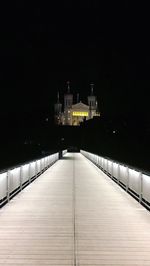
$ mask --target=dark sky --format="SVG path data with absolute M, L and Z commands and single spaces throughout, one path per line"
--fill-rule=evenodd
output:
M 138 115 L 147 116 L 148 106 L 149 102 L 148 93 L 150 85 L 149 67 L 150 61 L 149 21 L 148 6 L 137 6 L 136 2 L 131 6 L 131 1 L 93 1 L 83 1 L 79 4 L 75 1 L 53 1 L 8 1 L 1 9 L 0 75 L 1 102 L 0 109 L 1 115 L 12 114 L 21 116 L 26 112 L 33 112 L 37 110 L 42 113 L 51 110 L 58 90 L 64 92 L 66 80 L 70 80 L 72 89 L 75 92 L 79 91 L 83 100 L 89 91 L 89 84 L 91 81 L 95 83 L 95 91 L 98 97 L 100 110 L 102 113 L 112 116 L 120 116 L 124 115 L 131 116 Z

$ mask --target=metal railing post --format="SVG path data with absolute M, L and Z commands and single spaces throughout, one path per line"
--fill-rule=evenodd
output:
M 46 167 L 46 158 L 44 156 L 44 171 Z
M 113 160 L 112 162 L 111 171 L 111 176 L 113 180 Z
M 99 168 L 99 156 L 97 154 L 97 165 Z
M 117 182 L 119 185 L 120 181 L 120 165 L 118 163 L 118 180 Z
M 38 170 L 36 169 L 38 169 L 37 165 L 37 161 L 36 159 L 35 166 L 35 176 L 37 179 Z
M 22 165 L 20 168 L 20 190 L 22 190 Z
M 126 167 L 127 178 L 126 185 L 126 191 L 128 191 L 129 185 L 129 169 L 130 168 Z
M 42 159 L 40 159 L 40 174 L 42 170 Z
M 102 157 L 101 162 L 101 167 L 103 171 L 104 168 L 104 159 Z
M 7 198 L 7 202 L 9 202 L 10 198 L 10 171 L 7 171 L 7 178 L 6 176 L 7 180 L 7 189 L 6 194 Z
M 139 202 L 141 203 L 142 202 L 143 192 L 143 175 L 140 171 L 139 174 Z
M 31 181 L 31 163 L 29 163 L 28 175 L 29 177 L 29 184 Z
M 107 174 L 108 172 L 108 160 L 107 158 L 106 169 Z
M 22 190 L 22 165 L 20 168 L 20 190 Z

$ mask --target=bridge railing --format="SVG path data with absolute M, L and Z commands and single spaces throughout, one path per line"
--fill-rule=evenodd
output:
M 29 184 L 46 170 L 59 159 L 59 154 L 55 153 L 53 154 L 42 158 L 19 166 L 0 173 L 0 207 L 10 200 L 11 198 Z M 64 150 L 63 155 L 68 151 Z
M 63 150 L 62 153 L 64 156 L 67 152 L 67 148 L 66 150 Z
M 87 158 L 91 161 L 97 166 L 105 173 L 117 183 L 121 186 L 129 193 L 137 199 L 140 203 L 144 205 L 149 209 L 150 209 L 150 175 L 136 169 L 132 169 L 132 168 L 128 166 L 114 161 L 110 159 L 99 156 L 95 154 L 93 154 L 83 150 L 81 150 L 81 153 Z

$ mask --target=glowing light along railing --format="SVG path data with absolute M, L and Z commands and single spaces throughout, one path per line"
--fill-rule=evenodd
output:
M 85 157 L 91 161 L 110 177 L 117 183 L 121 186 L 128 192 L 134 196 L 140 203 L 144 205 L 150 209 L 150 175 L 142 173 L 140 170 L 135 170 L 126 165 L 123 165 L 117 162 L 115 162 L 109 159 L 101 157 L 83 150 L 81 150 L 81 152 Z
M 7 202 L 16 194 L 29 184 L 46 170 L 59 159 L 59 153 L 55 153 L 46 157 L 31 162 L 12 169 L 8 169 L 7 171 L 0 173 L 0 207 Z M 68 150 L 63 150 L 63 156 L 67 151 Z

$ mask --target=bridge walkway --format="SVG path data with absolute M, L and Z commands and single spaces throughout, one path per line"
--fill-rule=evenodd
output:
M 79 153 L 67 153 L 64 158 L 56 163 L 15 197 L 6 205 L 0 211 L 0 265 L 10 266 L 13 265 L 18 266 L 49 265 L 58 266 L 62 265 L 87 266 L 105 265 L 109 266 L 114 265 L 116 266 L 129 265 L 139 266 L 150 265 L 150 213 L 120 187 L 90 162 Z

